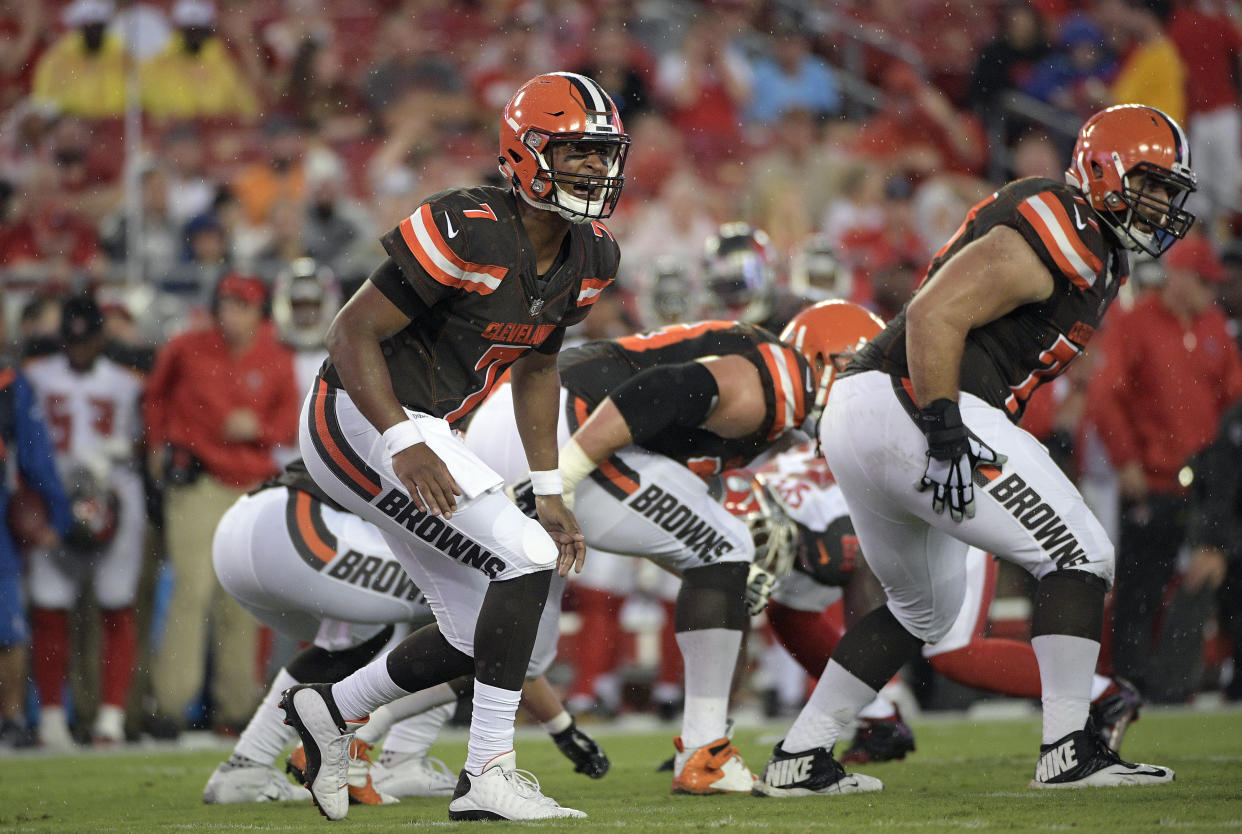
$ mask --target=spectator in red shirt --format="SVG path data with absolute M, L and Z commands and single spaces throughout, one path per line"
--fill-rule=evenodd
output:
M 220 588 L 213 571 L 211 547 L 213 532 L 221 516 L 242 494 L 278 472 L 271 454 L 276 445 L 294 443 L 301 396 L 296 388 L 292 353 L 280 341 L 265 311 L 268 291 L 260 279 L 230 272 L 219 282 L 214 297 L 212 326 L 173 337 L 159 352 L 142 401 L 151 475 L 163 487 L 164 531 L 167 553 L 176 575 L 163 639 L 153 659 L 152 679 L 158 710 L 150 728 L 155 735 L 176 735 L 186 710 L 202 688 L 208 622 L 213 646 L 212 690 L 217 729 L 241 728 L 258 694 L 256 675 L 257 622 Z
M 13 194 L 8 218 L 0 219 L 0 269 L 7 273 L 10 288 L 54 291 L 98 276 L 102 268 L 97 230 L 87 219 L 76 210 L 62 186 L 58 170 L 50 164 L 40 164 L 33 170 L 30 180 Z
M 1160 679 L 1161 664 L 1153 655 L 1153 627 L 1186 534 L 1186 490 L 1178 478 L 1188 459 L 1213 440 L 1221 415 L 1242 395 L 1242 356 L 1228 331 L 1224 314 L 1215 306 L 1213 282 L 1223 279 L 1223 269 L 1206 239 L 1199 235 L 1176 243 L 1163 259 L 1165 277 L 1159 284 L 1144 291 L 1135 304 L 1101 335 L 1096 370 L 1089 387 L 1088 412 L 1118 473 L 1121 511 L 1114 603 L 1113 670 L 1158 699 L 1180 683 Z
M 1199 192 L 1191 197 L 1189 209 L 1196 213 L 1204 227 L 1222 243 L 1225 237 L 1215 223 L 1239 208 L 1239 189 L 1242 185 L 1242 110 L 1239 106 L 1239 74 L 1242 70 L 1242 36 L 1237 23 L 1221 12 L 1215 2 L 1192 2 L 1188 1 L 1176 6 L 1167 24 L 1167 32 L 1186 68 L 1187 129 L 1196 165 L 1213 174 L 1199 184 Z

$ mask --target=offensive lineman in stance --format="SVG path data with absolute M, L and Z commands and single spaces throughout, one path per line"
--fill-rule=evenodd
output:
M 473 672 L 475 680 L 468 756 L 448 811 L 451 820 L 583 817 L 583 812 L 561 807 L 515 770 L 513 720 L 553 571 L 580 567 L 585 551 L 578 525 L 562 500 L 556 441 L 559 382 L 556 359 L 567 327 L 580 321 L 617 271 L 619 249 L 603 223 L 620 197 L 628 138 L 607 92 L 588 77 L 552 72 L 524 83 L 504 109 L 500 126 L 500 169 L 511 187 L 459 188 L 437 193 L 381 239 L 390 256 L 335 318 L 327 337 L 329 356 L 303 412 L 300 445 L 309 473 L 331 499 L 380 528 L 398 560 L 431 602 L 438 623 L 415 632 L 386 656 L 335 684 L 292 687 L 281 703 L 307 748 L 306 781 L 321 811 L 332 820 L 345 817 L 350 718 L 356 722 L 396 698 Z M 515 416 L 535 484 L 539 522 L 529 519 L 501 493 L 501 477 L 462 444 L 452 430 L 483 400 L 507 367 L 513 380 Z M 460 591 L 477 570 L 491 580 L 481 607 Z
M 1098 655 L 1104 595 L 1113 578 L 1114 548 L 1073 484 L 1056 467 L 1045 448 L 1016 424 L 1033 389 L 1058 375 L 1085 347 L 1129 272 L 1126 250 L 1158 256 L 1187 232 L 1194 218 L 1181 207 L 1196 183 L 1182 129 L 1162 112 L 1142 105 L 1120 105 L 1093 115 L 1080 130 L 1065 184 L 1042 178 L 1018 179 L 973 208 L 954 237 L 937 253 L 921 286 L 902 312 L 859 352 L 833 385 L 819 430 L 821 448 L 846 498 L 863 552 L 890 600 L 847 630 L 807 704 L 773 753 L 756 794 L 787 796 L 880 790 L 878 779 L 844 772 L 830 752 L 844 728 L 924 642 L 938 642 L 947 632 L 961 608 L 966 554 L 970 544 L 1017 563 L 1039 580 L 1032 620 L 1032 645 L 1039 663 L 1043 709 L 1042 745 L 1031 786 L 1042 788 L 1158 784 L 1173 780 L 1171 769 L 1126 763 L 1101 742 L 1088 719 L 1092 677 Z
M 856 318 L 874 319 L 859 306 L 836 300 L 801 311 L 782 334 L 783 341 L 754 325 L 729 321 L 697 322 L 588 344 L 566 351 L 559 359 L 566 400 L 560 468 L 589 546 L 605 559 L 617 554 L 646 557 L 683 577 L 674 612 L 676 637 L 685 664 L 686 702 L 681 735 L 676 740 L 672 792 L 689 794 L 750 793 L 756 780 L 727 735 L 727 706 L 734 668 L 747 618 L 746 587 L 755 548 L 748 529 L 711 495 L 708 484 L 724 472 L 775 450 L 815 418 L 822 403 L 816 396 L 832 378 L 832 355 L 853 346 L 853 340 L 835 344 L 832 334 Z M 499 396 L 481 410 L 468 433 L 467 444 L 502 469 L 512 430 L 505 431 L 503 397 Z

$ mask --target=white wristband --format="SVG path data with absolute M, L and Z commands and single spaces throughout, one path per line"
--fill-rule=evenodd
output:
M 560 449 L 559 460 L 559 468 L 563 481 L 563 488 L 566 493 L 572 492 L 578 483 L 596 468 L 596 463 L 589 458 L 578 443 L 572 438 Z
M 562 478 L 559 469 L 536 471 L 530 471 L 530 480 L 533 492 L 537 496 L 562 494 L 563 490 Z
M 392 426 L 382 433 L 386 451 L 390 457 L 414 445 L 424 442 L 422 433 L 417 425 L 413 420 L 407 419 Z

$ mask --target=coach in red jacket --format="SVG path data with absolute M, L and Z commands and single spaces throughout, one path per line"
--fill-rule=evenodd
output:
M 1121 512 L 1114 604 L 1113 671 L 1144 689 L 1156 672 L 1151 656 L 1153 627 L 1186 534 L 1187 492 L 1178 477 L 1189 458 L 1213 441 L 1221 415 L 1242 395 L 1242 355 L 1226 328 L 1226 317 L 1214 302 L 1213 284 L 1223 279 L 1223 269 L 1205 237 L 1191 237 L 1175 244 L 1163 258 L 1165 277 L 1160 285 L 1143 291 L 1134 305 L 1101 334 L 1097 367 L 1089 388 L 1089 417 L 1095 424 L 1119 477 Z
M 271 451 L 277 444 L 294 442 L 301 394 L 296 388 L 292 352 L 281 344 L 266 313 L 267 289 L 260 279 L 231 272 L 221 279 L 214 294 L 212 326 L 173 337 L 159 352 L 144 395 L 143 408 L 151 473 L 164 487 L 164 524 L 166 551 L 176 574 L 163 640 L 153 659 L 153 686 L 160 714 L 152 729 L 178 729 L 188 704 L 200 693 L 205 673 L 206 630 L 210 621 L 213 651 L 213 696 L 217 728 L 241 728 L 259 693 L 255 677 L 256 621 L 221 590 L 213 573 L 211 543 L 219 519 L 240 495 L 277 473 Z

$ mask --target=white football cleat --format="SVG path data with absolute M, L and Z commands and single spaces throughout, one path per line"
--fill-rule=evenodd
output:
M 65 751 L 75 749 L 77 745 L 71 733 L 64 708 L 57 706 L 42 707 L 37 731 L 37 735 L 40 746 L 50 750 Z
M 438 796 L 450 796 L 454 793 L 458 780 L 440 759 L 410 754 L 404 756 L 384 754 L 377 763 L 371 764 L 370 773 L 376 790 L 397 797 Z
M 92 730 L 92 741 L 97 745 L 108 745 L 123 744 L 126 740 L 124 724 L 125 720 L 125 714 L 123 709 L 117 706 L 109 704 L 100 704 Z
M 481 774 L 475 775 L 462 769 L 449 809 L 449 819 L 455 821 L 478 820 L 530 820 L 560 818 L 587 818 L 585 812 L 560 806 L 555 800 L 542 794 L 538 781 L 530 772 L 515 769 L 516 757 L 513 750 L 489 760 Z
M 305 684 L 289 688 L 282 694 L 280 705 L 286 714 L 285 723 L 297 729 L 305 748 L 306 764 L 303 774 L 303 780 L 320 812 L 331 821 L 346 818 L 349 806 L 348 777 L 354 732 L 349 731 L 331 695 L 331 684 Z
M 229 804 L 303 800 L 308 800 L 312 797 L 307 789 L 290 781 L 284 774 L 274 769 L 235 755 L 228 761 L 220 764 L 212 774 L 203 791 L 202 798 L 205 804 Z

